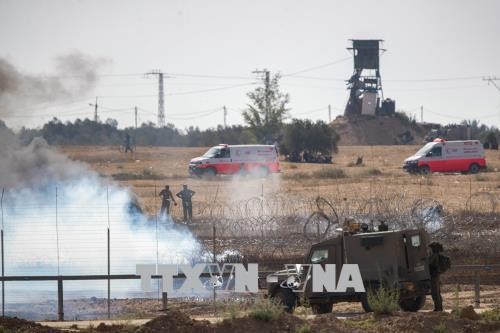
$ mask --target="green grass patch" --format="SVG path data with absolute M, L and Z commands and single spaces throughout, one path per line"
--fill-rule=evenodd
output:
M 264 321 L 268 322 L 278 320 L 284 313 L 284 309 L 282 305 L 275 301 L 268 299 L 258 299 L 254 304 L 250 310 L 249 316 L 258 320 Z
M 441 323 L 434 326 L 433 325 L 432 332 L 435 333 L 446 333 L 448 332 L 446 324 L 443 322 L 441 322 Z
M 308 333 L 312 332 L 311 327 L 308 323 L 304 323 L 304 324 L 298 327 L 295 331 L 295 333 Z
M 399 308 L 399 294 L 398 290 L 391 290 L 384 287 L 380 287 L 374 291 L 372 290 L 368 290 L 368 303 L 376 315 L 383 315 L 381 314 L 391 315 L 395 313 Z
M 500 308 L 496 308 L 494 309 L 483 311 L 480 315 L 481 319 L 487 322 L 493 322 L 497 323 L 500 322 Z

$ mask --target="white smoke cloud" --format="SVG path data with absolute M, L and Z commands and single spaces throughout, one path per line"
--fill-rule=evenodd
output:
M 178 226 L 167 220 L 156 221 L 143 215 L 134 196 L 129 190 L 107 182 L 85 164 L 70 159 L 47 145 L 40 137 L 27 146 L 22 146 L 13 133 L 0 123 L 0 186 L 4 191 L 3 202 L 3 223 L 7 274 L 103 274 L 107 272 L 107 229 L 109 224 L 111 251 L 111 273 L 135 273 L 135 264 L 143 263 L 185 263 L 194 258 L 199 249 L 199 244 L 187 228 Z

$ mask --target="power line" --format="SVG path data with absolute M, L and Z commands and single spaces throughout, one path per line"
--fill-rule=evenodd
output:
M 305 69 L 290 73 L 282 75 L 282 77 L 296 76 L 294 75 L 299 74 L 306 72 L 312 71 L 330 66 L 336 64 L 346 61 L 351 59 L 351 57 L 348 57 L 344 58 L 327 63 L 324 64 L 311 67 Z

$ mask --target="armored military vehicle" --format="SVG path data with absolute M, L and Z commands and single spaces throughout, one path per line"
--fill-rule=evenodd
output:
M 367 295 L 368 290 L 374 291 L 382 285 L 386 288 L 399 290 L 401 309 L 405 311 L 417 311 L 423 307 L 427 294 L 430 294 L 430 279 L 427 250 L 428 235 L 424 229 L 413 229 L 393 231 L 381 231 L 371 232 L 364 228 L 353 229 L 349 231 L 343 231 L 337 236 L 311 246 L 303 264 L 292 267 L 271 274 L 266 277 L 268 297 L 278 299 L 291 313 L 296 305 L 304 301 L 308 302 L 315 313 L 330 313 L 334 303 L 347 301 L 352 302 L 360 302 L 366 312 L 372 312 Z M 343 265 L 348 264 L 357 264 L 366 292 L 357 292 L 352 288 L 348 288 L 343 292 L 313 292 L 312 283 L 312 272 L 309 268 L 314 264 L 335 264 L 337 282 Z

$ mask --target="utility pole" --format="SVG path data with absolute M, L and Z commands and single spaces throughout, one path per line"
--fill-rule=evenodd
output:
M 483 80 L 488 82 L 489 85 L 491 83 L 500 93 L 500 86 L 497 85 L 495 81 L 500 81 L 500 78 L 495 77 L 491 77 L 492 76 L 488 77 L 484 77 Z
M 135 128 L 137 131 L 137 123 L 138 111 L 138 107 L 136 106 L 134 107 L 135 121 Z
M 98 114 L 98 98 L 96 95 L 95 104 L 91 103 L 87 103 L 90 104 L 88 105 L 94 107 L 94 121 L 97 122 L 99 121 Z
M 328 108 L 328 116 L 329 122 L 330 124 L 332 120 L 331 115 L 331 106 L 329 103 Z
M 421 114 L 421 118 L 420 116 L 421 120 L 421 123 L 423 123 L 423 114 L 424 110 L 423 112 L 424 108 L 422 104 L 420 108 Z
M 495 81 L 499 81 L 500 79 L 496 77 L 491 77 L 492 76 L 488 77 L 484 77 L 483 80 L 487 81 L 489 85 L 491 83 L 500 93 L 500 88 Z M 500 113 L 499 116 L 500 118 Z
M 270 71 L 266 69 L 262 69 L 264 70 L 256 70 L 251 73 L 258 74 L 264 74 L 265 94 L 265 122 L 267 123 L 269 119 L 270 109 Z
M 226 129 L 227 125 L 227 109 L 225 105 L 223 107 L 223 114 L 224 126 Z
M 163 81 L 164 77 L 164 73 L 160 70 L 153 70 L 145 75 L 157 75 L 158 77 L 158 127 L 164 127 L 166 122 L 164 103 L 164 83 Z

